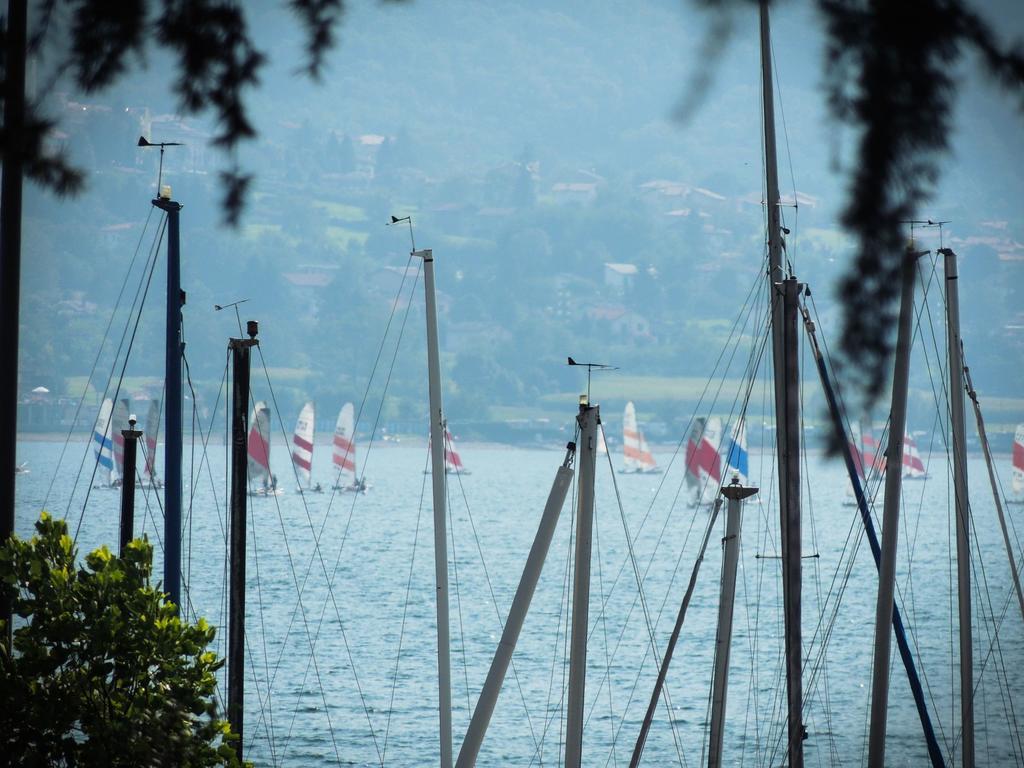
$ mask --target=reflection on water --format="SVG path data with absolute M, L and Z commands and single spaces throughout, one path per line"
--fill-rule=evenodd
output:
M 261 764 L 429 765 L 437 752 L 433 561 L 426 445 L 379 445 L 368 455 L 366 473 L 374 488 L 365 494 L 297 494 L 281 454 L 274 468 L 287 492 L 279 497 L 250 499 L 246 706 L 247 757 Z M 856 510 L 843 504 L 846 484 L 841 464 L 810 457 L 804 479 L 804 551 L 804 596 L 805 684 L 808 764 L 863 763 L 865 755 L 877 577 Z M 472 476 L 449 476 L 453 693 L 456 751 L 469 720 L 562 452 L 464 445 L 461 454 Z M 724 758 L 730 764 L 781 765 L 785 702 L 777 514 L 771 456 L 751 453 L 751 476 L 762 492 L 745 506 Z M 627 761 L 657 672 L 608 466 L 599 463 L 584 759 L 592 765 Z M 904 618 L 921 665 L 944 753 L 958 738 L 955 580 L 950 493 L 940 457 L 931 456 L 931 480 L 905 483 L 898 574 Z M 571 510 L 567 502 L 552 548 L 480 758 L 480 765 L 557 764 L 564 730 L 561 694 L 567 683 L 566 603 Z M 979 480 L 972 491 L 976 543 L 985 554 L 974 564 L 978 762 L 994 765 L 1011 760 L 1009 705 L 1023 709 L 1024 636 L 991 498 Z M 678 460 L 663 476 L 614 476 L 645 588 L 646 608 L 661 655 L 693 565 L 708 513 L 689 507 Z M 706 556 L 669 677 L 670 715 L 663 704 L 648 740 L 644 765 L 659 765 L 698 764 L 706 741 L 720 567 L 717 531 Z M 195 488 L 186 488 L 185 563 L 191 609 L 219 626 L 225 618 L 225 447 L 214 446 L 207 466 L 194 465 Z M 920 765 L 926 761 L 924 741 L 899 659 L 894 656 L 887 756 L 890 765 Z M 30 535 L 60 451 L 57 443 L 21 443 L 17 460 L 30 462 L 32 474 L 18 476 L 17 531 Z M 117 541 L 119 493 L 94 489 L 82 523 L 78 546 L 84 551 Z M 85 443 L 74 443 L 47 505 L 54 514 L 68 512 L 72 531 L 78 523 L 86 481 L 69 500 Z M 163 522 L 156 496 L 139 490 L 136 528 L 157 542 L 158 574 Z M 330 456 L 324 445 L 314 457 L 314 477 L 328 486 Z M 969 462 L 973 478 L 985 477 L 981 459 Z M 1009 508 L 1019 531 L 1024 525 L 1022 507 Z M 1000 620 L 998 649 L 994 644 L 993 614 Z M 667 468 L 672 456 L 662 452 L 656 460 Z M 225 632 L 216 641 L 223 654 Z

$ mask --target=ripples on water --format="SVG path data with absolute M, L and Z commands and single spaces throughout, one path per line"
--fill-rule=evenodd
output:
M 365 473 L 374 487 L 366 495 L 297 495 L 292 480 L 282 480 L 284 496 L 250 500 L 245 756 L 262 765 L 380 765 L 436 764 L 437 746 L 433 560 L 429 478 L 423 475 L 426 446 L 375 446 Z M 809 765 L 865 763 L 877 576 L 856 510 L 843 504 L 846 484 L 841 463 L 810 457 L 804 479 L 804 551 L 821 557 L 804 560 L 804 632 Z M 461 452 L 473 475 L 450 479 L 450 567 L 454 728 L 456 754 L 501 630 L 490 587 L 504 621 L 562 452 L 463 445 Z M 762 491 L 744 510 L 724 757 L 727 764 L 779 765 L 785 706 L 778 531 L 770 456 L 751 455 L 751 473 Z M 610 474 L 600 456 L 593 565 L 584 762 L 589 765 L 627 764 L 656 673 Z M 940 456 L 931 456 L 932 480 L 905 483 L 898 570 L 904 616 L 922 666 L 944 753 L 958 738 L 955 600 L 951 494 Z M 562 733 L 561 692 L 567 682 L 566 595 L 571 515 L 568 500 L 514 659 L 480 756 L 480 765 L 558 765 Z M 1024 716 L 1024 634 L 982 461 L 970 461 L 975 537 L 985 556 L 974 562 L 978 764 L 1012 763 L 1011 743 L 1018 743 L 1009 705 Z M 615 476 L 636 552 L 661 655 L 696 556 L 707 513 L 673 501 L 682 479 L 678 465 L 664 476 Z M 685 764 L 699 765 L 705 753 L 724 522 L 724 509 L 699 578 L 668 679 L 676 738 Z M 224 447 L 215 446 L 194 487 L 183 547 L 192 608 L 218 626 L 225 620 Z M 889 765 L 923 765 L 928 757 L 895 643 L 886 758 Z M 33 473 L 18 477 L 17 531 L 29 536 L 59 454 L 59 443 L 20 443 L 18 461 L 28 461 Z M 119 492 L 93 490 L 79 536 L 80 552 L 117 541 Z M 72 531 L 80 516 L 84 487 L 69 501 L 84 443 L 73 443 L 47 506 L 56 515 L 68 508 Z M 821 635 L 818 616 L 843 584 L 845 569 L 834 580 L 841 553 L 854 541 L 860 542 L 822 667 L 817 661 Z M 677 765 L 677 748 L 663 703 L 646 746 L 644 765 Z M 136 529 L 158 544 L 155 573 L 161 574 L 162 514 L 154 497 L 139 493 Z M 315 475 L 327 485 L 330 456 L 325 444 L 314 457 Z M 992 650 L 992 612 L 1005 618 L 999 629 L 1001 654 Z M 280 448 L 274 462 L 279 478 L 291 477 Z M 1024 507 L 1007 509 L 1020 531 Z M 393 699 L 392 688 L 400 638 L 402 647 Z M 318 558 L 311 531 L 322 529 Z M 216 649 L 224 654 L 226 632 L 220 632 Z M 300 606 L 295 585 L 305 583 Z

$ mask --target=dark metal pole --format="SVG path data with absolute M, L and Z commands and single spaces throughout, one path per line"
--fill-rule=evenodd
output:
M 0 209 L 0 350 L 4 356 L 0 368 L 0 413 L 8 414 L 0 420 L 8 425 L 0 436 L 0 545 L 5 544 L 14 531 L 15 486 L 17 434 L 18 364 L 23 163 L 25 108 L 25 77 L 27 6 L 26 0 L 9 0 L 5 40 L 6 88 L 4 103 L 2 186 L 2 205 Z M 0 619 L 6 628 L 4 642 L 8 641 L 11 628 L 11 605 L 4 599 L 0 604 Z
M 816 340 L 814 324 L 805 307 L 802 313 L 832 421 L 835 434 L 842 436 L 842 454 L 857 503 L 876 568 L 880 567 L 881 552 L 877 534 L 847 435 L 835 391 L 829 377 L 824 357 Z M 892 626 L 925 737 L 932 768 L 944 768 L 945 764 L 927 707 L 921 680 L 918 674 L 899 609 L 894 600 L 892 619 Z
M 134 537 L 134 502 L 136 483 L 136 468 L 137 442 L 143 433 L 135 429 L 136 423 L 135 418 L 129 418 L 129 428 L 121 431 L 124 442 L 123 474 L 121 490 L 120 531 L 120 543 L 119 554 L 123 556 L 129 543 Z
M 782 376 L 784 409 L 777 420 L 781 429 L 784 423 L 783 439 L 779 458 L 781 548 L 783 563 L 783 593 L 788 705 L 788 760 L 790 768 L 803 768 L 803 742 L 806 737 L 806 730 L 802 722 L 802 665 L 801 598 L 802 576 L 800 484 L 800 425 L 798 311 L 801 286 L 795 278 L 788 278 L 776 286 L 781 291 L 783 309 L 782 346 L 784 368 L 776 371 L 776 379 Z
M 181 313 L 184 302 L 180 282 L 180 249 L 179 216 L 181 204 L 163 196 L 160 189 L 160 197 L 152 201 L 154 205 L 167 213 L 168 222 L 166 326 L 165 348 L 166 404 L 167 433 L 165 451 L 165 475 L 164 574 L 163 587 L 169 598 L 181 610 L 181 527 L 182 495 L 182 372 L 181 359 L 183 351 L 181 332 Z
M 228 693 L 227 704 L 228 720 L 232 731 L 238 738 L 236 749 L 238 759 L 242 762 L 244 711 L 244 669 L 246 556 L 248 407 L 250 387 L 250 349 L 257 344 L 257 324 L 250 320 L 247 324 L 248 339 L 233 338 L 228 341 L 233 363 L 230 504 L 229 546 L 230 552 L 228 664 Z

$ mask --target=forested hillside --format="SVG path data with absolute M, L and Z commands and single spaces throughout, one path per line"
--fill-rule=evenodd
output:
M 254 12 L 257 36 L 273 58 L 251 107 L 260 135 L 239 158 L 255 176 L 254 194 L 239 231 L 222 228 L 216 179 L 224 160 L 207 143 L 212 127 L 179 118 L 159 62 L 95 99 L 60 90 L 37 94 L 61 120 L 61 142 L 90 170 L 88 192 L 72 201 L 27 189 L 21 369 L 23 390 L 42 383 L 56 393 L 81 394 L 137 245 L 145 258 L 155 224 L 142 236 L 156 182 L 157 152 L 135 147 L 138 134 L 188 145 L 167 150 L 163 177 L 181 202 L 187 355 L 197 395 L 208 412 L 215 401 L 236 316 L 212 307 L 246 298 L 241 317 L 260 320 L 262 348 L 282 410 L 290 420 L 304 399 L 316 398 L 326 422 L 342 401 L 362 398 L 408 261 L 408 230 L 384 225 L 392 214 L 413 216 L 417 246 L 435 250 L 448 409 L 452 419 L 477 425 L 567 418 L 582 380 L 564 365 L 566 355 L 618 365 L 597 384 L 612 408 L 637 399 L 643 419 L 664 422 L 666 437 L 689 412 L 760 272 L 763 256 L 762 149 L 755 18 L 740 24 L 718 61 L 701 48 L 709 19 L 685 4 L 650 1 L 629 5 L 576 2 L 366 4 L 350 10 L 321 84 L 298 79 L 299 33 L 279 9 Z M 1024 229 L 1019 218 L 1024 182 L 1007 158 L 1023 156 L 1024 141 L 1013 109 L 979 84 L 965 94 L 957 140 L 928 218 L 951 219 L 944 235 L 961 256 L 964 333 L 979 392 L 1007 399 L 995 422 L 1017 419 L 1024 341 Z M 820 53 L 808 10 L 784 5 L 775 20 L 783 196 L 787 196 L 788 258 L 814 289 L 826 336 L 837 332 L 834 286 L 849 250 L 836 219 L 853 138 L 827 122 L 819 89 Z M 416 292 L 382 414 L 397 429 L 416 424 L 426 410 L 422 297 Z M 127 374 L 135 390 L 155 389 L 163 367 L 161 263 L 154 275 Z M 115 317 L 94 385 L 102 390 L 138 279 L 136 273 Z M 378 398 L 406 305 L 401 298 L 370 394 Z M 691 80 L 706 64 L 712 79 L 695 92 Z M 928 391 L 928 372 L 918 367 L 913 385 Z M 685 120 L 678 112 L 697 93 L 702 98 Z

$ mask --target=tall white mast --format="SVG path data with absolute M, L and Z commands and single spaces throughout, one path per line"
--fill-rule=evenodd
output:
M 576 448 L 575 443 L 569 443 L 563 463 L 558 469 L 532 546 L 530 551 L 497 648 L 481 693 L 473 712 L 470 724 L 456 763 L 457 768 L 472 768 L 475 764 L 509 666 L 546 558 L 564 502 L 574 475 L 572 467 Z
M 581 397 L 579 414 L 577 418 L 580 429 L 578 452 L 579 482 L 573 589 L 573 599 L 565 759 L 565 768 L 580 768 L 582 761 L 585 685 L 590 587 L 597 435 L 600 423 L 599 407 L 589 405 L 589 397 Z
M 445 425 L 442 403 L 433 256 L 431 248 L 412 252 L 423 260 L 426 316 L 432 479 L 434 522 L 434 545 L 437 625 L 437 656 L 439 699 L 440 768 L 452 768 L 452 743 L 450 645 L 446 512 L 445 443 L 444 439 Z
M 723 559 L 716 643 L 711 716 L 711 729 L 708 768 L 721 767 L 728 682 L 728 675 L 739 550 L 742 500 L 756 493 L 758 489 L 741 486 L 737 476 L 731 484 L 721 489 L 721 493 L 728 499 L 726 526 L 726 534 L 723 540 Z
M 879 570 L 879 583 L 876 606 L 875 636 L 868 755 L 868 768 L 884 768 L 885 739 L 890 669 L 891 629 L 894 605 L 896 560 L 902 476 L 902 458 L 905 428 L 913 313 L 914 286 L 917 254 L 908 248 L 901 270 L 901 294 L 890 413 L 889 441 L 886 456 L 886 470 Z

